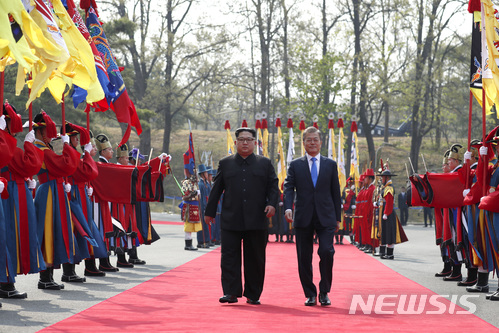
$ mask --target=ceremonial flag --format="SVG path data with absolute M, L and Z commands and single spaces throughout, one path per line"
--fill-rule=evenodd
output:
M 330 114 L 328 124 L 328 130 L 329 134 L 328 143 L 328 158 L 332 158 L 330 159 L 336 160 L 335 140 L 334 128 L 334 124 L 333 115 Z
M 256 142 L 257 140 L 257 155 L 263 156 L 263 138 L 261 128 L 260 114 L 257 114 L 256 118 L 255 127 L 257 135 Z
M 44 66 L 40 59 L 32 53 L 28 43 L 28 39 L 36 41 L 38 37 L 45 40 L 40 29 L 29 15 L 21 2 L 9 0 L 0 0 L 0 71 L 3 72 L 6 66 L 12 63 L 12 58 L 16 61 L 27 71 L 31 71 L 32 66 L 36 65 L 40 67 Z M 52 46 L 51 47 L 52 50 L 59 51 Z M 36 44 L 40 45 L 41 41 Z
M 345 163 L 343 147 L 344 138 L 343 129 L 344 125 L 342 120 L 341 117 L 338 121 L 339 134 L 338 145 L 338 161 L 337 159 L 338 174 L 340 186 L 341 190 L 342 189 L 346 186 L 346 178 Z
M 495 15 L 497 11 L 495 7 L 490 0 L 482 1 L 482 7 L 481 20 L 482 24 L 481 35 L 481 58 L 480 56 L 482 66 L 481 70 L 482 78 L 482 84 L 487 98 L 485 110 L 489 115 L 491 113 L 490 109 L 494 103 L 498 104 L 499 71 L 498 65 L 499 59 L 498 43 L 499 39 L 496 32 L 499 27 L 498 21 Z M 472 38 L 476 38 L 478 35 L 476 33 L 476 24 L 474 24 Z M 472 89 L 472 92 L 477 99 L 478 100 L 476 89 Z M 475 46 L 476 42 L 472 41 L 472 47 Z M 480 96 L 479 102 L 481 102 L 482 97 Z M 479 15 L 473 15 L 476 17 Z
M 277 153 L 278 157 L 277 168 L 278 181 L 279 185 L 279 189 L 282 194 L 283 190 L 283 184 L 287 174 L 286 165 L 286 161 L 284 157 L 281 126 L 281 121 L 279 117 L 277 117 L 276 122 L 277 131 L 278 137 L 278 146 Z
M 189 139 L 189 146 L 188 150 L 184 154 L 184 168 L 188 170 L 190 174 L 191 175 L 195 175 L 195 158 L 194 147 L 193 142 L 192 133 L 190 130 Z
M 360 175 L 358 159 L 359 154 L 358 151 L 357 123 L 353 120 L 352 120 L 351 128 L 352 136 L 351 157 L 350 175 L 355 181 L 355 185 L 357 186 Z
M 111 50 L 108 42 L 97 15 L 95 0 L 81 0 L 80 7 L 86 11 L 86 25 L 103 61 L 110 80 L 110 85 L 108 86 L 110 93 L 114 95 L 111 101 L 114 107 L 113 109 L 119 122 L 128 124 L 126 132 L 119 145 L 128 141 L 132 125 L 136 130 L 139 136 L 142 131 L 139 119 L 137 115 L 135 107 L 128 95 L 120 70 L 115 61 L 115 58 Z
M 304 156 L 305 154 L 305 152 L 303 140 L 303 132 L 306 128 L 306 126 L 304 121 L 304 117 L 303 115 L 299 118 L 301 118 L 299 125 L 300 134 L 301 150 L 301 156 Z
M 104 64 L 97 49 L 83 20 L 73 1 L 74 0 L 63 0 L 68 13 L 75 25 L 90 47 L 93 55 L 98 79 L 100 85 L 105 95 L 105 99 L 99 101 L 93 104 L 93 107 L 98 111 L 105 111 L 109 109 L 109 105 L 114 96 L 109 90 L 108 87 L 110 83 Z M 88 91 L 75 85 L 72 93 L 73 103 L 75 108 L 86 99 L 88 104 L 95 99 L 91 96 L 87 99 Z
M 287 156 L 286 160 L 288 164 L 293 160 L 293 157 L 295 153 L 295 146 L 293 128 L 293 123 L 291 118 L 288 118 L 287 125 L 288 130 L 289 128 L 289 139 Z
M 269 142 L 269 138 L 268 125 L 266 117 L 266 114 L 262 119 L 261 127 L 263 131 L 262 138 L 262 150 L 263 156 L 267 157 L 268 159 L 269 155 L 268 150 Z
M 226 130 L 227 136 L 226 134 L 227 142 L 227 155 L 231 155 L 235 153 L 234 146 L 234 141 L 231 135 L 230 130 L 231 129 L 229 120 L 226 120 L 224 128 Z

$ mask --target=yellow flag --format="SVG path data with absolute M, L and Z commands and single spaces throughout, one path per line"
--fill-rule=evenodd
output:
M 283 184 L 287 174 L 286 166 L 286 162 L 283 149 L 282 134 L 281 127 L 279 126 L 277 127 L 278 135 L 278 152 L 277 150 L 279 160 L 277 164 L 277 172 L 279 184 L 279 188 L 282 193 L 283 191 Z
M 343 149 L 344 136 L 343 131 L 343 127 L 339 128 L 338 150 L 338 157 L 337 161 L 338 173 L 339 181 L 341 190 L 342 189 L 346 186 L 346 180 L 345 161 Z
M 227 133 L 227 155 L 231 155 L 235 153 L 234 148 L 234 141 L 232 137 L 230 132 L 230 128 L 228 128 L 226 129 Z
M 490 104 L 493 100 L 498 106 L 499 98 L 499 94 L 498 90 L 499 86 L 499 32 L 499 14 L 497 11 L 498 7 L 489 0 L 482 0 L 482 24 L 485 23 L 482 27 L 482 58 L 484 58 L 483 54 L 487 54 L 488 58 L 486 62 L 485 69 L 482 69 L 482 81 L 487 97 L 491 101 L 486 104 Z M 487 49 L 487 53 L 484 52 L 485 44 Z M 486 112 L 490 113 L 489 105 Z

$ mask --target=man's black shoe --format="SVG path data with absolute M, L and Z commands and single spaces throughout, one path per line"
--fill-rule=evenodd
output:
M 86 282 L 86 278 L 85 277 L 81 277 L 77 275 L 64 275 L 63 273 L 61 280 L 64 282 L 70 282 L 81 283 Z
M 443 281 L 456 281 L 454 282 L 462 281 L 462 275 L 457 275 L 459 276 L 448 276 L 443 278 Z
M 261 304 L 260 300 L 253 300 L 248 298 L 246 302 L 250 304 L 256 305 L 260 305 Z
M 45 282 L 39 281 L 38 284 L 38 289 L 57 290 L 65 289 L 64 288 L 64 284 L 57 284 L 56 282 L 52 281 Z
M 475 284 L 475 285 L 471 287 L 467 287 L 466 290 L 468 292 L 481 292 L 485 293 L 489 292 L 489 285 L 481 286 L 480 286 L 477 284 Z M 490 297 L 490 295 L 488 295 L 487 294 L 486 299 L 489 299 Z
M 25 292 L 20 292 L 17 290 L 16 289 L 12 290 L 1 290 L 0 288 L 0 298 L 6 298 L 23 299 L 27 298 L 27 293 Z
M 99 270 L 95 271 L 90 270 L 86 268 L 85 267 L 84 275 L 87 276 L 98 276 L 102 277 L 106 275 L 105 272 Z
M 323 306 L 327 306 L 331 305 L 331 302 L 327 294 L 328 293 L 320 293 L 319 296 L 319 301 L 322 307 Z
M 435 277 L 446 277 L 451 275 L 452 274 L 452 270 L 446 272 L 442 271 L 438 273 L 435 273 Z
M 238 301 L 237 296 L 233 295 L 223 295 L 219 300 L 220 303 L 237 303 Z
M 315 306 L 317 304 L 316 297 L 317 296 L 313 296 L 308 298 L 307 299 L 305 303 L 305 306 Z

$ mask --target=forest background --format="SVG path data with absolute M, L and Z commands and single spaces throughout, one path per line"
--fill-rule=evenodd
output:
M 350 122 L 353 117 L 365 131 L 359 139 L 361 171 L 368 166 L 379 167 L 379 158 L 388 159 L 391 169 L 399 175 L 395 182 L 397 190 L 407 181 L 406 170 L 419 172 L 440 170 L 443 152 L 453 143 L 467 144 L 468 124 L 472 14 L 467 12 L 467 0 L 309 0 L 212 0 L 96 0 L 103 27 L 119 65 L 124 67 L 123 75 L 128 92 L 137 108 L 143 131 L 139 138 L 134 132 L 129 141 L 130 148 L 138 147 L 143 154 L 167 152 L 173 156 L 172 168 L 178 180 L 183 178 L 182 154 L 188 149 L 188 119 L 192 125 L 196 153 L 198 161 L 203 151 L 212 153 L 215 169 L 219 159 L 226 155 L 225 121 L 229 120 L 234 131 L 246 119 L 250 127 L 254 127 L 256 118 L 263 112 L 267 113 L 270 133 L 269 155 L 273 162 L 277 162 L 276 114 L 282 114 L 285 152 L 288 142 L 285 124 L 291 113 L 297 134 L 300 115 L 309 127 L 315 114 L 321 131 L 327 133 L 328 115 L 342 116 L 345 123 L 345 165 L 349 174 L 351 141 Z M 123 129 L 111 111 L 90 114 L 90 127 L 94 134 L 105 133 L 116 143 L 120 141 Z M 27 89 L 19 96 L 14 95 L 17 65 L 6 69 L 5 96 L 26 119 Z M 61 109 L 47 91 L 33 103 L 34 114 L 43 109 L 60 125 Z M 83 125 L 87 122 L 83 106 L 75 109 L 66 101 L 66 120 Z M 481 107 L 473 100 L 472 138 L 481 138 Z M 410 122 L 410 133 L 405 137 L 389 137 L 387 127 L 397 127 L 405 122 Z M 165 193 L 168 197 L 181 195 L 174 180 L 169 176 L 165 183 Z M 487 130 L 499 124 L 494 107 L 493 113 L 487 117 Z M 384 126 L 385 137 L 373 137 L 374 126 Z M 296 134 L 296 158 L 301 153 Z M 323 154 L 327 154 L 327 145 L 323 144 Z

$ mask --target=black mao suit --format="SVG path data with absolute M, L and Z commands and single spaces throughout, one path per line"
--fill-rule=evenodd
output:
M 258 300 L 262 292 L 265 272 L 265 256 L 268 222 L 264 211 L 266 206 L 270 205 L 276 207 L 278 200 L 278 179 L 270 159 L 252 154 L 245 159 L 238 154 L 234 154 L 220 160 L 218 169 L 206 207 L 205 216 L 216 217 L 217 204 L 222 193 L 225 191 L 221 214 L 221 258 L 222 284 L 224 295 L 233 295 L 239 297 L 243 295 L 252 300 Z M 241 278 L 241 239 L 243 243 L 244 263 L 244 273 L 245 285 L 243 294 Z
M 317 297 L 317 289 L 313 282 L 312 262 L 314 230 L 317 234 L 319 239 L 319 248 L 318 252 L 320 259 L 319 265 L 321 277 L 319 288 L 321 293 L 329 293 L 332 282 L 332 272 L 334 252 L 333 240 L 337 222 L 341 220 L 341 194 L 338 176 L 337 163 L 331 159 L 320 156 L 319 171 L 316 186 L 313 185 L 308 158 L 306 156 L 293 160 L 290 164 L 284 186 L 284 209 L 292 209 L 294 201 L 295 214 L 293 224 L 295 228 L 297 249 L 299 276 L 306 297 Z

